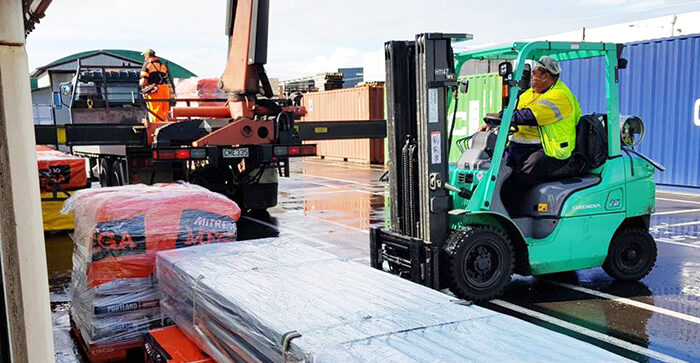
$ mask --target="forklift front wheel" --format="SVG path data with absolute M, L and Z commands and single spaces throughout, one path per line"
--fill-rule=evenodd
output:
M 477 302 L 489 300 L 501 294 L 504 288 L 510 281 L 514 266 L 515 259 L 513 246 L 505 232 L 495 227 L 478 225 L 467 227 L 461 230 L 453 232 L 448 241 L 446 250 L 450 258 L 450 290 L 456 295 L 462 298 L 472 300 Z
M 642 228 L 626 228 L 617 232 L 612 239 L 606 259 L 602 267 L 607 274 L 615 279 L 625 281 L 638 281 L 647 275 L 651 270 L 655 263 L 657 255 L 657 249 L 656 244 L 653 238 L 647 230 Z

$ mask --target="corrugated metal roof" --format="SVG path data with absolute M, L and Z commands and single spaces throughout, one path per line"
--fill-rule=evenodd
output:
M 646 134 L 639 151 L 666 166 L 667 170 L 656 174 L 656 181 L 661 184 L 700 187 L 700 125 L 696 125 L 694 118 L 700 118 L 700 85 L 700 34 L 642 41 L 626 44 L 622 56 L 630 61 L 628 68 L 620 71 L 620 113 L 640 116 L 646 125 Z M 576 95 L 584 112 L 605 112 L 604 58 L 588 59 L 562 62 L 562 79 Z
M 59 65 L 74 61 L 79 58 L 84 58 L 102 54 L 108 55 L 129 61 L 139 63 L 143 63 L 143 57 L 139 51 L 119 49 L 106 49 L 102 50 L 93 50 L 76 53 L 59 59 L 39 68 L 34 72 L 32 74 L 35 78 L 46 70 Z M 194 73 L 179 65 L 165 58 L 158 56 L 160 60 L 167 62 L 172 76 L 174 78 L 182 78 L 197 77 Z

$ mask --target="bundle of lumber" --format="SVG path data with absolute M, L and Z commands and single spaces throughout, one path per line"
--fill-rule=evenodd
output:
M 597 347 L 497 312 L 476 306 L 466 306 L 465 302 L 423 286 L 293 241 L 287 236 L 228 244 L 200 246 L 187 249 L 159 252 L 157 258 L 157 276 L 161 293 L 162 312 L 176 323 L 182 331 L 217 362 L 271 362 L 275 361 L 338 362 L 436 361 L 568 361 L 585 362 L 615 361 L 621 358 Z

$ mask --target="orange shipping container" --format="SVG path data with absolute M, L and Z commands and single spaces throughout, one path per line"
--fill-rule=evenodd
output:
M 340 121 L 363 120 L 379 120 L 384 119 L 384 85 L 373 84 L 360 87 L 304 94 L 303 103 L 309 113 L 301 121 Z M 384 164 L 384 139 L 354 139 L 352 140 L 335 140 L 310 142 L 318 145 L 317 150 L 318 155 L 326 158 L 337 159 L 361 163 Z

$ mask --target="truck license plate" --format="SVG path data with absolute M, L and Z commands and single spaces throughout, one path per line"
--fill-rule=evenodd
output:
M 245 158 L 249 157 L 249 149 L 247 148 L 240 148 L 236 149 L 223 149 L 223 157 L 226 158 Z

